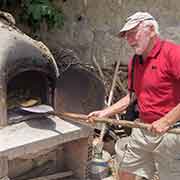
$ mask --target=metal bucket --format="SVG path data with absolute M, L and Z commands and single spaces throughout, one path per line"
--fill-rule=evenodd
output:
M 102 154 L 101 158 L 93 158 L 91 162 L 91 178 L 94 180 L 100 180 L 104 178 L 108 177 L 110 169 L 109 166 L 108 162 L 110 161 L 111 157 L 111 156 L 107 151 L 103 151 Z

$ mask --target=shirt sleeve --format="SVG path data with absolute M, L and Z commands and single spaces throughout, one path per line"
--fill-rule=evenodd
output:
M 170 74 L 177 80 L 180 80 L 180 46 L 178 45 L 174 45 L 173 48 L 172 46 L 170 50 L 169 48 L 168 57 L 169 57 L 168 60 L 168 66 L 170 70 Z

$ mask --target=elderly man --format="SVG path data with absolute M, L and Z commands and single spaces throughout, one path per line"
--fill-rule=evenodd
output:
M 153 16 L 146 12 L 138 12 L 127 18 L 124 26 L 118 34 L 118 38 L 124 38 L 137 55 L 130 59 L 128 68 L 129 70 L 128 82 L 129 88 L 132 80 L 131 75 L 132 61 L 134 61 L 134 68 L 133 89 L 138 101 L 139 116 L 141 121 L 150 125 L 149 130 L 133 129 L 131 136 L 125 151 L 117 150 L 117 154 L 119 161 L 119 167 L 120 171 L 119 176 L 120 180 L 134 180 L 136 175 L 150 179 L 151 179 L 157 167 L 159 174 L 161 180 L 180 180 L 180 135 L 166 133 L 168 129 L 177 124 L 178 120 L 180 120 L 180 53 L 180 46 L 166 40 L 162 40 L 159 36 L 158 24 Z M 110 116 L 125 110 L 130 102 L 130 97 L 129 94 L 121 99 L 119 101 L 108 108 L 90 113 L 89 117 L 93 116 L 104 117 Z

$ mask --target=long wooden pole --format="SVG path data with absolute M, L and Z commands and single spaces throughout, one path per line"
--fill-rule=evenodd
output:
M 103 118 L 93 117 L 90 119 L 87 115 L 82 114 L 72 113 L 65 112 L 63 113 L 58 113 L 57 115 L 64 118 L 69 118 L 73 120 L 82 121 L 82 120 L 87 122 L 91 120 L 92 119 L 95 122 L 111 124 L 116 125 L 120 125 L 126 127 L 135 128 L 146 129 L 146 130 L 148 129 L 150 125 L 149 124 L 141 123 L 143 122 L 134 121 L 122 120 L 118 120 L 111 118 Z M 180 134 L 180 128 L 173 128 L 171 129 L 170 129 L 166 132 L 176 134 Z
M 111 105 L 114 92 L 114 91 L 116 84 L 118 74 L 118 70 L 120 65 L 120 61 L 121 63 L 120 58 L 117 62 L 113 78 L 113 80 L 109 96 L 107 104 L 108 107 Z M 103 124 L 100 135 L 100 142 L 98 142 L 102 144 L 103 142 L 103 138 L 106 132 L 106 127 L 107 129 L 106 124 L 107 123 L 103 123 Z M 102 147 L 103 149 L 103 146 Z M 102 149 L 101 150 L 102 152 Z

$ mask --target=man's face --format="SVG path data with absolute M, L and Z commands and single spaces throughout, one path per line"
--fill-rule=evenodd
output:
M 142 23 L 141 23 L 134 28 L 126 32 L 125 31 L 125 36 L 124 36 L 128 43 L 133 49 L 135 52 L 135 54 L 139 55 L 143 55 L 147 50 L 149 46 L 151 38 L 151 31 L 150 26 L 146 26 Z

